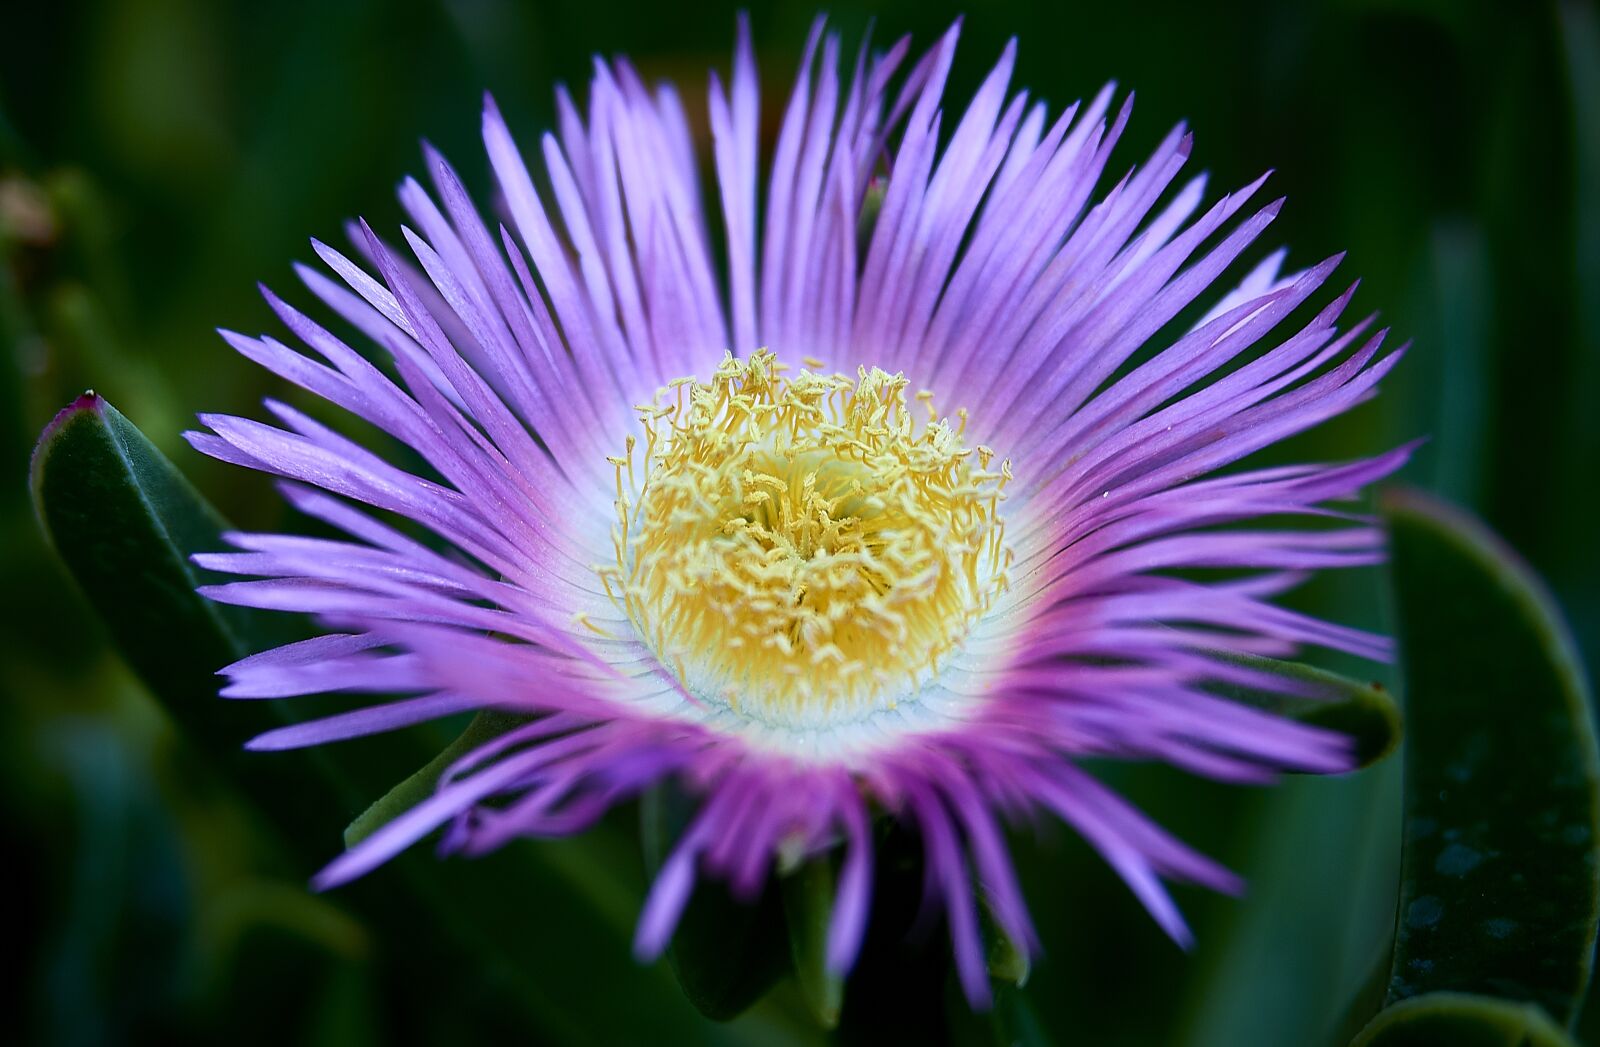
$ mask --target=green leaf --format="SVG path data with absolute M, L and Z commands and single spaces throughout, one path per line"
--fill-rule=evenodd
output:
M 721 882 L 698 878 L 673 937 L 667 956 L 685 996 L 705 1017 L 724 1022 L 741 1015 L 788 970 L 789 948 L 779 894 L 769 879 L 759 899 L 747 903 L 733 898 Z M 648 872 L 654 877 L 692 817 L 696 801 L 670 782 L 647 791 L 641 798 L 641 838 Z
M 1294 697 L 1237 686 L 1218 688 L 1231 698 L 1306 723 L 1347 734 L 1354 740 L 1358 767 L 1366 767 L 1395 751 L 1402 737 L 1402 716 L 1395 698 L 1379 683 L 1365 683 L 1328 671 L 1303 664 L 1229 652 L 1218 652 L 1217 656 L 1241 666 L 1291 679 L 1314 688 L 1313 697 Z
M 32 461 L 31 486 L 37 514 L 51 542 L 136 669 L 159 693 L 184 699 L 214 698 L 218 688 L 215 672 L 221 665 L 285 638 L 285 618 L 243 614 L 200 597 L 193 590 L 208 579 L 187 560 L 190 552 L 221 548 L 225 521 L 145 436 L 105 400 L 89 390 L 61 412 L 42 434 Z M 220 711 L 227 703 L 210 702 Z
M 1576 1047 L 1576 1043 L 1537 1006 L 1464 993 L 1436 992 L 1408 999 L 1383 1011 L 1356 1036 L 1350 1047 L 1527 1047 Z
M 1389 1003 L 1440 990 L 1470 992 L 1539 1004 L 1558 1024 L 1572 1021 L 1590 974 L 1600 890 L 1596 853 L 1600 816 L 1600 767 L 1585 682 L 1570 638 L 1547 594 L 1525 566 L 1480 525 L 1448 506 L 1413 492 L 1391 492 L 1381 502 L 1391 541 L 1392 574 L 1409 723 L 1402 883 L 1388 992 Z
M 460 736 L 420 769 L 398 783 L 354 819 L 344 830 L 345 848 L 352 848 L 383 826 L 433 795 L 439 780 L 450 765 L 469 752 L 509 731 L 529 722 L 528 718 L 491 711 L 484 711 L 475 715 Z
M 801 864 L 799 868 L 780 877 L 783 908 L 788 930 L 792 964 L 802 995 L 819 1025 L 825 1029 L 834 1029 L 838 1024 L 843 998 L 843 979 L 827 970 L 826 951 L 828 928 L 836 894 L 836 874 L 830 857 L 822 856 Z
M 190 553 L 221 548 L 226 522 L 137 428 L 104 399 L 89 391 L 63 410 L 42 433 L 32 459 L 31 486 L 36 512 L 49 540 L 130 665 L 192 735 L 199 738 L 275 816 L 289 818 L 312 833 L 337 832 L 339 820 L 318 782 L 281 761 L 264 761 L 244 752 L 241 744 L 254 734 L 292 722 L 290 705 L 278 702 L 226 702 L 218 699 L 217 669 L 248 654 L 296 638 L 294 618 L 257 614 L 208 601 L 195 592 L 196 586 L 215 579 L 189 562 Z

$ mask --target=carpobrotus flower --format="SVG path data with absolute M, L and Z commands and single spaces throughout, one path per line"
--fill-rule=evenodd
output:
M 662 951 L 698 875 L 724 878 L 740 896 L 757 893 L 777 859 L 845 848 L 827 958 L 836 973 L 852 966 L 870 906 L 870 820 L 881 808 L 915 827 L 968 997 L 987 998 L 970 862 L 1001 928 L 1025 949 L 1036 944 L 1000 832 L 1002 821 L 1048 810 L 1084 834 L 1176 940 L 1188 939 L 1162 878 L 1233 889 L 1235 878 L 1148 821 L 1076 765 L 1082 756 L 1159 760 L 1221 780 L 1260 781 L 1283 769 L 1336 772 L 1352 764 L 1346 739 L 1217 698 L 1217 683 L 1290 687 L 1246 672 L 1219 652 L 1283 654 L 1309 643 L 1380 659 L 1385 640 L 1279 609 L 1269 601 L 1314 569 L 1376 562 L 1381 538 L 1361 518 L 1323 507 L 1397 468 L 1406 449 L 1351 464 L 1217 472 L 1364 399 L 1393 363 L 1364 323 L 1336 331 L 1349 291 L 1266 352 L 1247 353 L 1324 283 L 1338 259 L 1283 277 L 1274 253 L 1191 327 L 1148 349 L 1251 245 L 1279 211 L 1273 202 L 1235 224 L 1260 181 L 1201 209 L 1203 177 L 1168 193 L 1191 148 L 1182 127 L 1095 199 L 1130 105 L 1111 113 L 1112 87 L 1056 116 L 1010 87 L 1010 46 L 952 128 L 939 108 L 958 33 L 954 27 L 892 88 L 909 46 L 861 52 L 841 78 L 839 40 L 813 28 L 758 202 L 758 87 L 748 34 L 741 29 L 729 91 L 712 78 L 708 112 L 719 201 L 703 201 L 690 124 L 671 86 L 649 89 L 626 61 L 596 63 L 587 119 L 559 93 L 560 133 L 542 139 L 543 194 L 491 101 L 483 133 L 509 225 L 490 229 L 443 158 L 425 150 L 436 199 L 414 180 L 401 186 L 409 259 L 362 224 L 352 237 L 367 268 L 319 242 L 315 250 L 346 286 L 301 268 L 313 294 L 384 350 L 377 365 L 268 291 L 271 308 L 320 361 L 268 337 L 225 336 L 241 353 L 386 432 L 419 459 L 396 465 L 286 404 L 268 403 L 284 427 L 213 415 L 192 442 L 209 455 L 288 478 L 286 497 L 349 541 L 243 533 L 202 565 L 253 578 L 207 589 L 223 602 L 314 613 L 336 632 L 237 662 L 224 694 L 245 699 L 337 691 L 410 696 L 261 736 L 258 749 L 323 743 L 474 709 L 513 710 L 531 719 L 455 763 L 432 797 L 334 861 L 317 881 L 326 887 L 363 874 L 442 825 L 445 849 L 479 855 L 514 837 L 574 834 L 639 790 L 673 777 L 703 802 L 651 889 L 636 937 L 641 957 Z

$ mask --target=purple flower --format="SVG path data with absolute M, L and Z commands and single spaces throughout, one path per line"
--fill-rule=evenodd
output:
M 242 354 L 373 425 L 416 454 L 395 463 L 284 403 L 266 404 L 282 426 L 216 415 L 190 440 L 209 455 L 283 477 L 286 498 L 348 539 L 239 533 L 201 565 L 251 578 L 204 590 L 221 602 L 315 614 L 332 632 L 233 664 L 225 696 L 261 699 L 333 691 L 407 696 L 262 735 L 260 750 L 319 744 L 479 708 L 525 713 L 528 722 L 459 760 L 429 799 L 333 861 L 316 881 L 327 887 L 363 874 L 441 826 L 445 849 L 480 855 L 515 837 L 576 834 L 621 800 L 672 777 L 701 805 L 651 889 L 636 936 L 641 958 L 664 949 L 697 876 L 724 878 L 740 897 L 758 892 L 775 863 L 844 848 L 827 949 L 833 972 L 851 968 L 870 909 L 870 821 L 883 810 L 914 826 L 968 998 L 988 998 L 970 862 L 1000 928 L 1026 950 L 1037 944 L 1002 838 L 1001 823 L 1049 811 L 1083 834 L 1178 942 L 1189 940 L 1163 879 L 1236 890 L 1235 877 L 1156 826 L 1078 766 L 1078 757 L 1160 760 L 1215 779 L 1258 783 L 1285 769 L 1337 773 L 1353 763 L 1348 739 L 1216 697 L 1219 683 L 1293 689 L 1218 652 L 1284 655 L 1308 644 L 1383 659 L 1387 640 L 1279 608 L 1270 601 L 1316 569 L 1379 561 L 1380 534 L 1364 517 L 1326 507 L 1399 467 L 1408 448 L 1349 464 L 1222 470 L 1367 398 L 1395 362 L 1365 321 L 1337 330 L 1353 286 L 1288 335 L 1278 325 L 1322 288 L 1339 259 L 1283 276 L 1274 252 L 1185 331 L 1175 325 L 1271 224 L 1280 202 L 1247 212 L 1261 179 L 1202 209 L 1204 176 L 1175 185 L 1191 146 L 1181 125 L 1108 189 L 1105 169 L 1132 107 L 1109 87 L 1057 116 L 1011 87 L 1011 45 L 957 120 L 940 109 L 958 28 L 907 69 L 908 42 L 856 53 L 851 71 L 817 21 L 763 176 L 755 59 L 742 24 L 730 84 L 708 91 L 716 199 L 704 199 L 689 119 L 671 86 L 648 87 L 626 61 L 596 62 L 586 118 L 563 91 L 558 132 L 541 139 L 542 192 L 492 100 L 482 126 L 507 225 L 488 225 L 443 157 L 425 149 L 430 191 L 407 179 L 403 250 L 362 223 L 352 236 L 360 261 L 314 243 L 335 278 L 300 267 L 310 292 L 382 350 L 376 364 L 268 290 L 266 300 L 309 355 L 269 337 L 224 336 Z

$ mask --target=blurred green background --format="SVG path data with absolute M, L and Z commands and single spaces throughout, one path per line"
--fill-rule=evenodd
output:
M 301 887 L 338 836 L 284 841 L 121 665 L 37 532 L 24 479 L 33 436 L 59 407 L 90 385 L 128 414 L 236 523 L 294 527 L 263 478 L 200 458 L 178 438 L 200 409 L 249 413 L 280 386 L 225 348 L 212 328 L 272 329 L 255 280 L 307 302 L 288 266 L 357 213 L 392 231 L 396 180 L 419 169 L 418 136 L 438 144 L 486 201 L 488 173 L 476 138 L 481 91 L 492 90 L 525 146 L 553 120 L 553 83 L 583 84 L 591 52 L 628 52 L 649 77 L 672 77 L 698 114 L 708 66 L 727 67 L 736 4 L 475 1 L 212 3 L 196 0 L 111 0 L 103 3 L 8 4 L 0 16 L 0 581 L 11 611 L 0 644 L 0 803 L 10 875 L 5 926 L 24 975 L 5 979 L 7 1023 L 31 1043 L 581 1041 L 585 1013 L 634 1005 L 604 973 L 626 963 L 628 925 L 643 882 L 625 811 L 582 853 L 530 844 L 535 858 L 565 872 L 554 889 L 502 876 L 500 905 L 576 913 L 547 944 L 569 974 L 530 1009 L 493 974 L 446 958 L 400 959 L 429 911 L 349 892 L 318 899 Z M 1479 512 L 1550 581 L 1593 668 L 1600 656 L 1600 549 L 1590 512 L 1600 471 L 1600 20 L 1589 4 L 1432 2 L 1047 4 L 988 0 L 969 9 L 950 97 L 964 100 L 1011 34 L 1022 40 L 1017 81 L 1058 107 L 1114 79 L 1139 93 L 1119 165 L 1133 164 L 1179 118 L 1197 131 L 1192 168 L 1211 170 L 1213 194 L 1271 168 L 1289 204 L 1260 251 L 1285 242 L 1297 267 L 1346 248 L 1341 277 L 1363 276 L 1357 312 L 1377 309 L 1416 349 L 1377 400 L 1281 452 L 1296 457 L 1349 457 L 1429 434 L 1407 477 Z M 1398 760 L 1340 781 L 1297 780 L 1265 793 L 1197 784 L 1162 769 L 1112 768 L 1105 773 L 1180 834 L 1245 872 L 1253 888 L 1243 901 L 1181 893 L 1202 942 L 1190 957 L 1173 949 L 1080 843 L 1050 826 L 1018 837 L 1023 873 L 1048 950 L 1027 992 L 1040 1021 L 1060 1043 L 1298 1044 L 1314 1041 L 1364 975 L 1393 916 Z M 701 1027 L 685 1004 L 661 1028 L 692 1042 L 807 1042 L 792 990 L 782 990 L 732 1027 Z M 771 125 L 814 8 L 787 2 L 752 10 Z M 942 1 L 829 5 L 849 40 L 875 16 L 880 39 L 910 32 L 924 45 L 962 9 Z M 1320 580 L 1297 598 L 1305 608 L 1382 628 L 1381 573 Z M 409 769 L 390 739 L 345 744 L 335 758 Z M 612 894 L 578 901 L 587 871 L 598 849 Z M 304 753 L 254 757 L 311 774 Z M 643 976 L 670 985 L 664 963 Z

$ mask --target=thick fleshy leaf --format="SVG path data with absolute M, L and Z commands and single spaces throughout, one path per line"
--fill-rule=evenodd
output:
M 51 541 L 138 670 L 164 691 L 216 694 L 215 668 L 283 635 L 281 621 L 276 635 L 250 636 L 250 630 L 270 620 L 249 618 L 194 594 L 202 573 L 188 561 L 187 550 L 221 547 L 224 520 L 137 428 L 101 397 L 89 390 L 62 411 L 42 433 L 32 461 L 31 484 L 36 510 Z
M 1576 1043 L 1537 1006 L 1464 993 L 1436 992 L 1409 999 L 1383 1011 L 1352 1041 L 1351 1047 L 1542 1047 L 1576 1047 Z
M 1366 767 L 1393 752 L 1402 738 L 1402 716 L 1394 696 L 1379 683 L 1364 683 L 1336 673 L 1303 664 L 1243 654 L 1224 654 L 1229 661 L 1250 669 L 1283 677 L 1310 690 L 1309 695 L 1289 697 L 1268 691 L 1235 686 L 1222 689 L 1233 699 L 1267 709 L 1301 722 L 1344 733 L 1354 740 L 1358 767 Z
M 746 901 L 733 898 L 721 881 L 699 879 L 676 927 L 667 956 L 686 998 L 704 1015 L 720 1022 L 734 1019 L 761 997 L 788 969 L 789 948 L 779 892 L 769 880 L 758 899 Z M 669 782 L 647 791 L 641 799 L 641 838 L 648 872 L 654 877 L 690 821 L 696 806 L 693 799 Z
M 1392 571 L 1408 718 L 1405 831 L 1401 891 L 1388 991 L 1389 1003 L 1436 991 L 1470 992 L 1538 1004 L 1558 1023 L 1570 1023 L 1589 979 L 1600 887 L 1596 848 L 1600 817 L 1600 772 L 1586 684 L 1570 637 L 1547 594 L 1525 566 L 1480 524 L 1420 493 L 1390 492 L 1381 504 L 1391 539 Z
M 295 722 L 298 705 L 290 702 L 228 702 L 219 699 L 218 669 L 247 655 L 306 635 L 307 624 L 291 616 L 254 612 L 201 598 L 195 587 L 220 578 L 193 565 L 192 553 L 222 549 L 227 522 L 142 432 L 108 402 L 90 390 L 59 413 L 41 435 L 32 459 L 31 488 L 37 515 L 51 543 L 128 662 L 178 723 L 280 829 L 303 863 L 321 861 L 342 827 L 341 811 L 357 807 L 369 793 L 320 750 L 307 754 L 314 773 L 307 774 L 306 762 L 266 758 L 242 748 L 249 737 Z
M 830 1029 L 837 1027 L 843 999 L 844 979 L 827 971 L 826 946 L 829 921 L 835 900 L 837 877 L 830 858 L 822 857 L 801 864 L 798 868 L 780 877 L 783 909 L 787 925 L 792 964 L 802 995 L 821 1028 Z
M 42 433 L 32 459 L 31 484 L 36 513 L 52 544 L 132 667 L 192 733 L 210 743 L 220 741 L 236 766 L 263 788 L 289 789 L 285 802 L 304 803 L 312 794 L 312 782 L 294 783 L 283 771 L 242 756 L 241 744 L 252 734 L 290 722 L 286 703 L 228 703 L 217 700 L 217 669 L 248 654 L 295 638 L 293 618 L 256 614 L 206 601 L 194 589 L 212 578 L 188 561 L 194 551 L 221 549 L 225 521 L 154 445 L 114 407 L 90 390 L 62 411 Z

